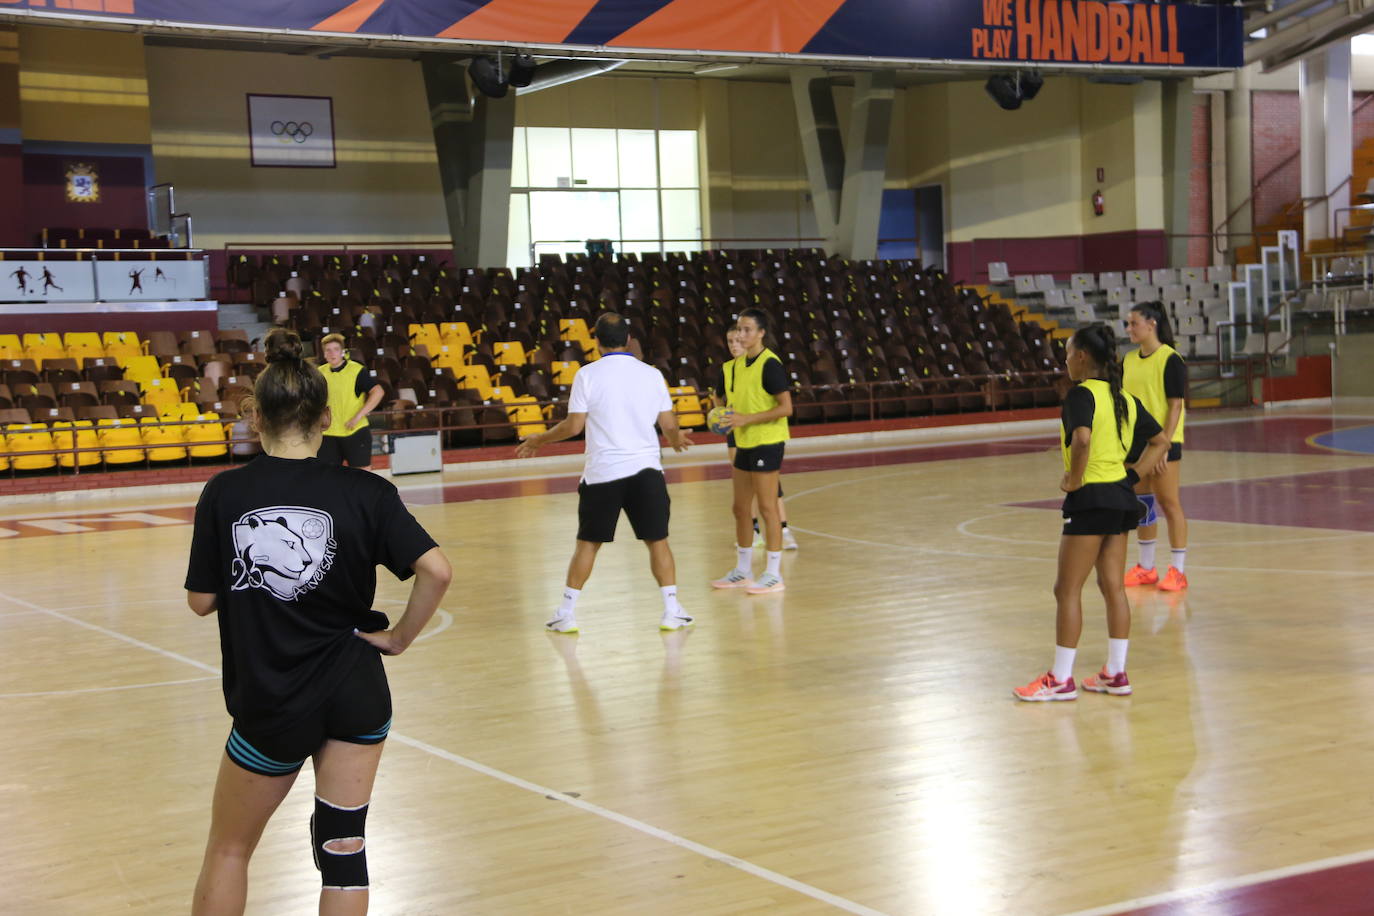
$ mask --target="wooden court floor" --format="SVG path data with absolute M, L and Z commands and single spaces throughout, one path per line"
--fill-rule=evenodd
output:
M 1026 503 L 1055 499 L 1059 472 L 1050 425 L 797 444 L 784 479 L 801 550 L 784 558 L 787 591 L 764 597 L 712 592 L 706 583 L 732 564 L 729 489 L 718 444 L 669 458 L 681 600 L 700 622 L 693 632 L 659 634 L 659 594 L 629 530 L 605 550 L 579 605 L 580 637 L 552 636 L 540 627 L 556 602 L 576 524 L 568 460 L 446 472 L 443 481 L 401 480 L 414 512 L 448 551 L 457 576 L 440 615 L 409 653 L 387 661 L 397 708 L 368 823 L 374 914 L 1030 914 L 1260 911 L 1189 905 L 1198 889 L 1268 888 L 1277 877 L 1374 859 L 1374 616 L 1374 445 L 1374 409 L 1353 405 L 1195 418 L 1183 472 L 1192 530 L 1186 594 L 1133 590 L 1132 698 L 1083 694 L 1076 703 L 1016 704 L 1009 691 L 1050 665 L 1058 512 Z M 195 487 L 22 503 L 0 496 L 0 880 L 5 914 L 185 913 L 208 825 L 211 786 L 228 725 L 219 688 L 217 627 L 187 611 L 181 590 Z M 250 913 L 311 913 L 318 888 L 307 835 L 312 781 L 306 772 L 266 832 L 251 871 Z M 1077 676 L 1093 673 L 1106 653 L 1101 601 L 1090 582 Z M 399 614 L 408 587 L 381 573 L 380 608 Z M 1374 890 L 1349 906 L 1288 912 L 1371 912 Z

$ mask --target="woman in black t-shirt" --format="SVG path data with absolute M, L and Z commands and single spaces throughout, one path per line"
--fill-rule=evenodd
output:
M 431 618 L 450 583 L 451 569 L 441 550 L 404 507 L 393 484 L 364 470 L 325 465 L 315 457 L 329 419 L 325 378 L 301 359 L 301 342 L 296 333 L 276 328 L 266 339 L 268 367 L 255 383 L 255 419 L 266 452 L 244 467 L 221 473 L 207 483 L 197 507 L 186 586 L 190 608 L 201 617 L 218 611 L 226 707 L 234 720 L 217 778 L 209 837 L 192 913 L 242 913 L 246 901 L 248 861 L 268 820 L 288 792 L 306 758 L 313 759 L 317 793 L 310 828 L 322 882 L 320 912 L 366 912 L 368 891 L 364 828 L 371 788 L 391 721 L 391 700 L 380 656 L 403 653 Z M 401 579 L 416 576 L 405 612 L 392 630 L 384 614 L 371 610 L 379 563 Z

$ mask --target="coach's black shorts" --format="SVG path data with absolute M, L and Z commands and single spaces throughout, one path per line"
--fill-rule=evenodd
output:
M 1138 509 L 1127 510 L 1108 508 L 1086 508 L 1072 511 L 1064 520 L 1062 535 L 1112 535 L 1125 533 L 1135 530 L 1138 526 L 1140 514 Z
M 578 488 L 579 498 L 579 525 L 577 540 L 604 543 L 613 541 L 619 517 L 622 510 L 628 518 L 638 540 L 657 541 L 668 538 L 670 511 L 670 500 L 663 472 L 657 469 L 647 468 L 632 476 L 596 484 L 581 483 Z
M 365 421 L 363 426 L 349 436 L 324 436 L 317 456 L 321 461 L 335 465 L 346 464 L 351 467 L 370 467 L 372 456 L 372 437 L 369 425 Z
M 742 471 L 757 472 L 766 472 L 779 471 L 781 467 L 785 448 L 785 441 L 748 448 L 737 448 L 733 467 Z
M 250 723 L 235 721 L 226 744 L 226 753 L 235 764 L 251 772 L 269 776 L 287 775 L 296 772 L 329 738 L 357 744 L 376 744 L 385 740 L 391 725 L 392 713 L 391 697 L 380 653 L 371 651 L 365 653 L 328 702 L 307 719 L 281 731 L 257 732 Z
M 1180 461 L 1182 457 L 1183 447 L 1183 443 L 1178 442 L 1170 443 L 1167 459 L 1168 462 L 1173 462 Z

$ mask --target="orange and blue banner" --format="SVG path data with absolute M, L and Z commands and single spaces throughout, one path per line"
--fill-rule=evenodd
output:
M 146 21 L 270 30 L 283 29 L 534 45 L 573 45 L 623 49 L 979 62 L 1096 64 L 1118 68 L 1178 67 L 1192 69 L 1222 69 L 1242 66 L 1243 11 L 1235 6 L 1098 0 L 538 0 L 354 0 L 293 0 L 289 4 L 264 0 L 0 0 L 0 13 L 21 9 L 73 17 L 120 17 Z

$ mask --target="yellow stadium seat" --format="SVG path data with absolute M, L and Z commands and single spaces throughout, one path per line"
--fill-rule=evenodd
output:
M 5 433 L 4 427 L 0 427 L 0 471 L 4 471 L 9 470 L 10 464 L 8 454 L 8 442 Z
M 157 462 L 183 460 L 187 457 L 187 449 L 182 445 L 186 440 L 186 426 L 162 422 L 161 418 L 145 417 L 141 423 L 142 440 L 144 445 L 148 447 L 147 456 L 149 460 Z
M 105 357 L 106 353 L 99 334 L 92 332 L 72 332 L 64 335 L 64 342 L 68 358 L 75 359 L 79 362 L 84 359 Z
M 57 464 L 57 457 L 52 454 L 25 454 L 35 452 L 52 451 L 55 447 L 53 438 L 47 426 L 40 423 L 34 424 L 9 424 L 6 428 L 7 449 L 10 453 L 13 466 L 15 470 L 37 470 L 54 468 Z
M 490 374 L 484 365 L 461 365 L 453 369 L 460 387 L 478 390 L 491 390 Z
M 179 404 L 181 400 L 180 392 L 176 380 L 158 377 L 140 383 L 142 403 L 155 407 L 160 414 L 171 405 Z
M 443 344 L 460 347 L 458 351 L 462 352 L 462 347 L 473 345 L 473 333 L 466 322 L 444 322 L 437 326 Z
M 431 354 L 437 351 L 443 343 L 438 327 L 434 323 L 416 324 L 411 323 L 408 327 L 408 335 L 412 345 L 425 345 Z
M 512 400 L 507 402 L 507 413 L 519 436 L 523 438 L 530 435 L 543 432 L 545 427 L 543 414 L 534 398 L 526 397 Z
M 194 458 L 222 457 L 228 454 L 226 427 L 218 422 L 219 418 L 218 414 L 212 412 L 195 415 L 189 418 L 202 422 L 185 427 L 185 441 L 190 445 L 189 454 Z
M 166 420 L 195 420 L 200 412 L 198 405 L 184 401 L 173 404 L 169 403 L 159 410 L 159 418 Z
M 599 350 L 595 344 L 583 345 L 585 361 L 589 363 L 597 361 L 600 357 Z
M 559 319 L 559 332 L 564 340 L 574 340 L 584 344 L 584 347 L 593 341 L 585 319 L 579 318 Z
M 508 404 L 517 400 L 514 389 L 508 386 L 492 386 L 490 396 L 484 396 L 484 400 L 494 400 Z
M 59 334 L 55 333 L 25 333 L 22 338 L 25 358 L 33 359 L 41 368 L 45 360 L 66 358 L 66 349 Z
M 695 390 L 690 387 L 670 387 L 669 392 L 672 398 L 679 425 L 683 427 L 693 427 L 705 425 L 706 421 L 703 411 L 703 407 Z
M 508 366 L 516 366 L 523 365 L 526 361 L 526 355 L 523 344 L 518 341 L 498 341 L 493 344 L 493 351 L 494 359 L 497 365 Z
M 573 361 L 556 361 L 551 364 L 551 369 L 553 376 L 553 382 L 557 385 L 571 385 L 573 382 L 573 378 L 580 367 L 580 363 Z
M 133 332 L 105 332 L 102 337 L 102 343 L 107 357 L 115 359 L 119 365 L 124 366 L 127 359 L 145 354 L 146 344 Z
M 437 348 L 431 350 L 431 361 L 433 366 L 451 368 L 457 376 L 464 366 L 462 354 L 463 350 L 461 346 L 455 346 L 448 344 L 442 344 Z
M 56 449 L 71 449 L 75 438 L 75 447 L 79 449 L 94 449 L 99 447 L 98 436 L 91 421 L 82 420 L 73 422 L 61 421 L 52 424 L 53 438 Z M 83 451 L 58 455 L 58 461 L 62 467 L 70 468 L 77 464 L 81 467 L 97 464 L 101 461 L 100 451 Z
M 21 340 L 19 336 L 15 334 L 0 334 L 0 359 L 17 359 L 24 358 L 24 352 Z
M 122 419 L 99 419 L 97 426 L 97 434 L 100 446 L 104 449 L 114 449 L 118 447 L 141 446 L 137 449 L 127 448 L 103 451 L 102 456 L 107 465 L 128 464 L 142 462 L 146 455 L 141 448 L 143 439 L 136 420 Z
M 127 357 L 124 361 L 124 376 L 125 380 L 136 382 L 140 384 L 150 380 L 162 377 L 162 369 L 156 357 L 152 356 Z

